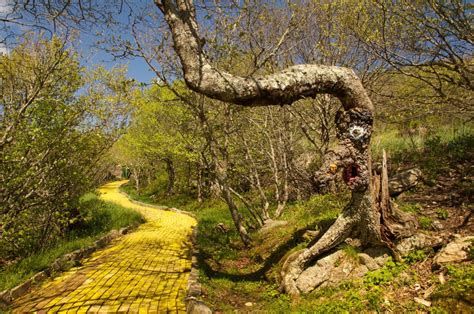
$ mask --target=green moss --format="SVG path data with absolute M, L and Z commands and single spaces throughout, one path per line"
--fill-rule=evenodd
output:
M 439 219 L 443 219 L 443 220 L 448 218 L 449 216 L 449 212 L 445 209 L 444 209 L 441 208 L 436 211 L 437 216 Z
M 432 218 L 424 216 L 420 216 L 418 219 L 419 223 L 421 228 L 427 230 L 431 229 L 432 223 L 433 222 Z
M 414 214 L 418 214 L 422 211 L 422 207 L 420 204 L 416 203 L 415 204 L 411 203 L 404 203 L 400 205 L 400 209 L 403 211 Z
M 471 305 L 474 303 L 474 264 L 465 264 L 456 266 L 450 265 L 447 266 L 447 282 L 439 286 L 431 298 L 433 300 L 434 306 L 438 307 L 451 313 L 459 313 L 470 312 L 472 309 Z
M 346 257 L 355 262 L 359 262 L 359 258 L 358 254 L 360 253 L 358 249 L 358 248 L 355 247 L 350 245 L 344 245 L 342 248 L 343 251 Z

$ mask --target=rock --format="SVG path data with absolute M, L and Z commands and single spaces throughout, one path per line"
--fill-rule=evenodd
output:
M 431 302 L 421 298 L 415 297 L 414 296 L 414 301 L 425 306 L 429 307 L 431 306 Z
M 442 249 L 438 253 L 434 258 L 434 264 L 439 265 L 443 264 L 448 263 L 460 262 L 468 259 L 468 253 L 469 247 L 473 245 L 474 236 L 468 236 L 466 237 L 458 237 L 453 241 L 448 244 Z
M 315 239 L 316 237 L 320 235 L 321 232 L 318 230 L 306 230 L 302 236 L 302 239 L 306 241 L 310 241 Z
M 308 268 L 302 273 L 296 281 L 296 285 L 301 292 L 306 293 L 311 292 L 312 290 L 327 286 L 336 286 L 341 282 L 345 280 L 359 278 L 371 271 L 378 269 L 385 264 L 390 257 L 388 248 L 382 247 L 370 247 L 357 255 L 358 259 L 348 258 L 342 250 L 337 251 L 326 256 L 318 260 L 315 265 Z
M 371 257 L 378 265 L 380 269 L 390 258 L 391 254 L 388 248 L 379 246 L 381 247 L 370 247 L 364 250 L 364 253 Z
M 111 241 L 112 240 L 118 238 L 121 234 L 119 230 L 113 230 L 109 233 L 109 237 Z
M 215 229 L 220 232 L 225 234 L 225 233 L 229 232 L 230 228 L 223 223 L 220 223 L 216 225 Z
M 433 229 L 438 231 L 443 230 L 444 227 L 442 223 L 438 220 L 434 220 L 432 223 L 432 225 Z
M 212 314 L 212 312 L 210 308 L 202 302 L 194 298 L 189 298 L 187 301 L 187 309 L 186 313 L 189 314 Z
M 420 169 L 414 168 L 398 173 L 393 176 L 389 178 L 389 190 L 390 196 L 396 196 L 400 194 L 405 191 L 409 190 L 416 186 L 422 179 L 422 173 Z
M 335 251 L 337 252 L 328 255 L 324 257 L 317 261 L 315 265 L 306 269 L 299 277 L 296 281 L 296 284 L 299 290 L 305 293 L 309 292 L 313 290 L 329 279 L 335 266 L 334 264 L 343 256 L 343 251 Z
M 440 283 L 443 284 L 446 282 L 445 278 L 443 273 L 441 272 L 438 277 Z
M 440 237 L 429 236 L 422 233 L 418 233 L 408 238 L 402 239 L 396 246 L 397 250 L 399 251 L 402 256 L 405 256 L 413 250 L 422 249 L 430 247 L 434 247 L 442 244 L 442 238 Z
M 60 258 L 57 258 L 50 267 L 53 272 L 58 272 L 62 270 L 63 270 L 64 266 L 65 266 L 65 262 Z
M 31 280 L 27 280 L 27 281 L 20 285 L 15 287 L 16 288 L 11 289 L 11 298 L 14 299 L 18 298 L 22 296 L 27 293 L 31 286 L 32 282 Z
M 39 283 L 43 281 L 48 277 L 46 273 L 47 272 L 41 271 L 43 272 L 40 272 L 35 275 L 31 278 L 31 281 L 36 284 L 37 283 Z
M 421 285 L 419 283 L 415 283 L 414 285 L 414 289 L 415 291 L 419 291 L 421 289 Z
M 251 302 L 247 302 L 246 301 L 245 306 L 249 307 L 253 306 L 253 303 Z
M 201 295 L 201 288 L 200 284 L 196 283 L 193 283 L 188 286 L 188 295 L 191 296 L 196 297 Z
M 359 262 L 363 265 L 365 265 L 368 269 L 368 270 L 372 271 L 380 268 L 379 264 L 375 261 L 372 257 L 365 253 L 359 253 L 358 256 L 359 258 Z
M 0 293 L 0 303 L 3 303 L 7 305 L 12 301 L 12 299 L 11 295 L 10 290 L 5 290 L 1 292 Z
M 282 226 L 286 225 L 289 223 L 286 221 L 269 219 L 265 221 L 260 231 L 263 232 L 265 232 L 271 229 Z

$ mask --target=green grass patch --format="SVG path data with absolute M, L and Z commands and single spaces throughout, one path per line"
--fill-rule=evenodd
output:
M 428 230 L 432 228 L 432 224 L 433 222 L 432 218 L 424 216 L 420 216 L 418 219 L 419 224 L 422 229 Z
M 397 130 L 389 130 L 375 135 L 372 140 L 372 152 L 374 160 L 380 160 L 384 149 L 388 154 L 393 169 L 402 166 L 417 166 L 424 172 L 425 179 L 432 180 L 436 178 L 442 171 L 448 169 L 452 165 L 472 160 L 474 156 L 474 131 L 470 127 L 461 132 L 450 132 L 445 128 L 439 128 L 428 136 L 424 137 L 420 136 L 401 136 Z
M 434 305 L 451 313 L 466 313 L 471 312 L 474 301 L 474 266 L 471 262 L 470 264 L 452 265 L 447 266 L 447 273 L 448 279 L 445 284 L 439 286 L 431 298 L 433 301 Z
M 409 203 L 404 203 L 400 204 L 400 209 L 403 211 L 413 214 L 418 214 L 422 211 L 422 207 L 420 204 L 416 203 L 417 204 Z
M 445 209 L 439 208 L 436 212 L 438 218 L 441 219 L 445 220 L 446 219 L 449 217 L 449 212 Z
M 134 210 L 121 207 L 121 206 L 101 201 L 95 193 L 87 193 L 81 200 L 80 216 L 66 232 L 63 238 L 58 240 L 55 244 L 39 252 L 34 253 L 20 260 L 13 264 L 0 268 L 0 291 L 11 288 L 23 282 L 31 277 L 36 273 L 49 267 L 56 258 L 75 250 L 90 246 L 95 241 L 113 229 L 117 229 L 128 226 L 135 223 L 140 223 L 144 221 L 141 215 Z

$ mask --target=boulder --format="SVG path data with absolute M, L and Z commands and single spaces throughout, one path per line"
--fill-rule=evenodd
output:
M 458 237 L 453 241 L 449 243 L 442 249 L 438 252 L 434 258 L 434 264 L 438 265 L 442 265 L 442 264 L 459 262 L 463 261 L 468 260 L 469 256 L 468 253 L 469 247 L 473 245 L 474 241 L 474 236 L 469 236 L 465 237 Z
M 296 281 L 296 285 L 301 292 L 306 293 L 311 292 L 312 290 L 327 286 L 336 286 L 341 282 L 345 280 L 359 278 L 363 276 L 370 271 L 378 270 L 389 258 L 389 252 L 386 248 L 380 247 L 369 248 L 362 252 L 357 254 L 357 259 L 351 258 L 347 258 L 342 250 L 334 252 L 318 260 L 315 265 L 306 269 L 299 277 Z
M 376 262 L 374 258 L 365 253 L 359 253 L 358 255 L 360 264 L 363 265 L 365 265 L 368 269 L 368 270 L 372 271 L 377 269 L 380 268 L 379 264 Z
M 287 225 L 289 223 L 286 221 L 269 219 L 265 221 L 260 231 L 263 232 L 265 232 L 274 228 L 275 228 Z
M 390 196 L 396 196 L 400 194 L 405 191 L 409 190 L 415 187 L 422 179 L 422 173 L 420 169 L 414 168 L 398 173 L 393 176 L 389 178 L 389 190 Z
M 334 268 L 336 268 L 335 264 L 340 260 L 344 253 L 341 251 L 337 251 L 324 257 L 317 261 L 315 265 L 306 269 L 299 277 L 296 281 L 297 288 L 304 293 L 307 293 L 322 285 L 325 282 L 332 276 L 334 275 Z
M 410 237 L 402 239 L 396 246 L 397 250 L 399 251 L 402 256 L 406 256 L 409 253 L 414 250 L 420 249 L 424 249 L 430 247 L 435 247 L 442 244 L 443 240 L 441 237 L 430 236 L 422 233 L 418 233 Z
M 201 301 L 194 298 L 188 298 L 187 303 L 187 311 L 185 311 L 189 314 L 212 314 L 212 310 L 204 303 Z

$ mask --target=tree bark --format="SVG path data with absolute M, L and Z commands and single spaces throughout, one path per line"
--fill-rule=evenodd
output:
M 175 183 L 176 174 L 174 166 L 172 159 L 168 158 L 166 158 L 162 160 L 164 160 L 166 167 L 167 174 L 168 178 L 168 182 L 166 194 L 169 195 L 173 194 Z
M 371 112 L 373 111 L 373 106 L 361 82 L 353 70 L 344 67 L 317 65 L 312 64 L 292 66 L 280 72 L 261 77 L 239 77 L 217 69 L 210 65 L 202 52 L 203 41 L 199 36 L 199 30 L 195 15 L 195 9 L 192 0 L 155 0 L 155 4 L 163 12 L 164 17 L 171 29 L 175 49 L 181 61 L 185 80 L 189 88 L 211 98 L 246 106 L 258 106 L 290 104 L 302 98 L 313 97 L 318 94 L 330 94 L 340 99 L 344 108 L 348 110 L 352 108 L 364 108 Z
M 378 208 L 374 205 L 371 180 L 370 142 L 372 131 L 372 122 L 373 106 L 361 82 L 352 70 L 343 67 L 316 65 L 296 65 L 274 74 L 261 77 L 239 77 L 226 72 L 220 71 L 209 64 L 202 52 L 203 41 L 199 37 L 199 32 L 192 0 L 155 0 L 156 4 L 163 13 L 172 33 L 175 49 L 181 61 L 185 80 L 190 89 L 212 98 L 245 106 L 275 105 L 290 104 L 297 100 L 307 97 L 313 97 L 318 94 L 331 94 L 341 101 L 343 108 L 336 116 L 338 146 L 333 150 L 328 151 L 324 158 L 323 167 L 315 174 L 315 181 L 322 185 L 333 179 L 339 168 L 343 169 L 345 182 L 352 191 L 352 199 L 335 222 L 315 244 L 284 264 L 282 285 L 285 291 L 292 295 L 298 295 L 299 291 L 296 285 L 296 280 L 303 270 L 322 253 L 336 246 L 349 236 L 359 238 L 363 244 L 383 243 L 381 236 L 380 214 Z

